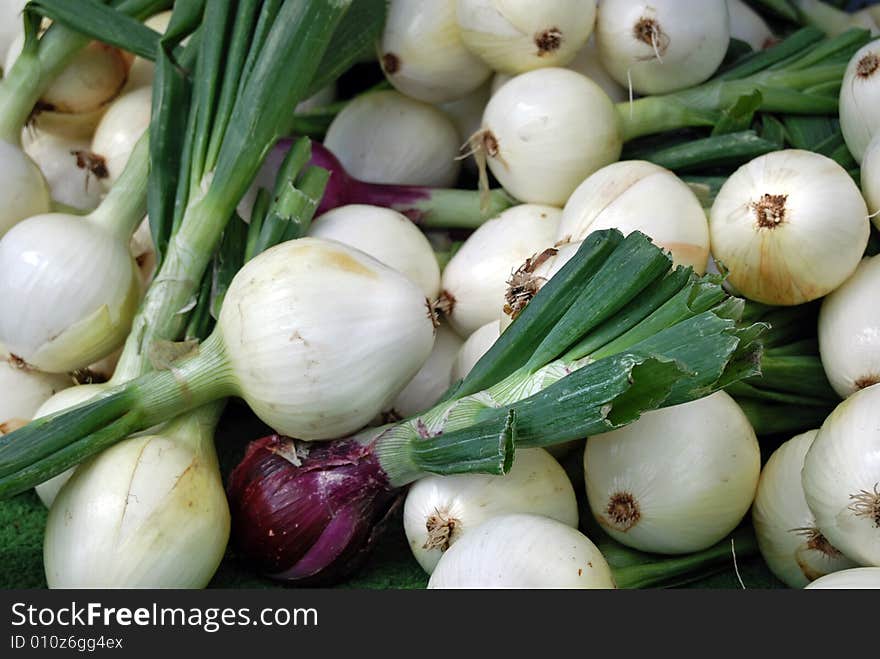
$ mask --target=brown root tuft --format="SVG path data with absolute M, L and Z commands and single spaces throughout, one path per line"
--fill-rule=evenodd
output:
M 642 16 L 633 28 L 633 35 L 635 39 L 652 47 L 653 51 L 658 60 L 665 54 L 669 47 L 670 43 L 670 38 L 662 29 L 659 23 L 654 17 Z
M 612 527 L 620 531 L 626 532 L 635 526 L 638 522 L 641 515 L 638 503 L 634 496 L 628 492 L 617 492 L 610 497 L 606 510 L 606 516 Z
M 843 554 L 828 541 L 818 528 L 814 527 L 802 527 L 789 530 L 793 533 L 805 537 L 807 548 L 821 553 L 830 558 L 838 558 Z
M 439 317 L 448 317 L 453 313 L 456 302 L 455 298 L 452 294 L 445 290 L 443 290 L 437 300 L 431 305 L 432 313 Z
M 872 521 L 875 528 L 880 528 L 880 488 L 880 483 L 875 483 L 872 491 L 862 490 L 856 494 L 852 494 L 849 498 L 854 502 L 848 508 L 858 517 L 865 517 Z
M 535 35 L 535 44 L 538 48 L 537 57 L 543 57 L 556 51 L 561 47 L 563 40 L 563 35 L 561 30 L 557 27 L 551 27 Z
M 855 380 L 854 384 L 858 391 L 859 390 L 864 389 L 874 385 L 880 383 L 880 376 L 875 375 L 871 375 L 863 376 Z
M 866 79 L 872 76 L 880 67 L 880 58 L 876 53 L 871 52 L 862 57 L 857 64 L 856 69 L 856 74 L 858 78 Z
M 426 298 L 425 302 L 427 309 L 427 313 L 428 317 L 431 321 L 434 329 L 436 330 L 440 325 L 440 313 L 436 306 L 430 300 Z
M 426 519 L 426 527 L 428 534 L 427 539 L 422 548 L 429 550 L 434 549 L 440 549 L 441 552 L 445 552 L 449 548 L 455 532 L 460 523 L 457 519 L 449 516 L 448 513 L 435 509 L 435 513 Z
M 387 74 L 392 75 L 400 71 L 401 65 L 401 60 L 395 53 L 387 52 L 381 57 L 382 68 Z
M 549 248 L 538 254 L 529 258 L 515 271 L 507 282 L 508 287 L 505 296 L 506 303 L 503 308 L 503 312 L 515 320 L 522 311 L 540 290 L 545 282 L 546 278 L 534 276 L 534 271 L 550 258 L 559 253 L 557 248 Z
M 749 203 L 755 215 L 757 227 L 771 229 L 775 228 L 786 221 L 786 207 L 787 195 L 778 195 L 764 194 L 758 201 Z

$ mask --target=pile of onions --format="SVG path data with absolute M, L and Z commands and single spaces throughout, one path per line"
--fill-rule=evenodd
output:
M 100 202 L 103 190 L 101 181 L 106 178 L 106 166 L 101 160 L 92 157 L 90 142 L 82 139 L 73 139 L 34 129 L 24 129 L 22 137 L 23 147 L 25 152 L 39 168 L 46 180 L 53 200 L 70 207 L 85 212 L 93 211 Z M 32 215 L 48 212 L 47 207 Z
M 574 490 L 564 470 L 550 454 L 539 448 L 517 450 L 514 464 L 509 473 L 503 476 L 468 474 L 449 476 L 428 476 L 416 482 L 408 491 L 404 508 L 404 526 L 409 544 L 415 558 L 426 572 L 431 574 L 446 551 L 488 519 L 506 514 L 527 513 L 548 517 L 577 529 L 578 511 Z
M 459 99 L 473 91 L 489 78 L 492 69 L 464 46 L 456 19 L 456 0 L 390 0 L 383 34 L 379 46 L 379 60 L 386 77 L 396 89 L 410 97 L 430 103 L 441 103 Z
M 458 132 L 452 122 L 441 110 L 393 91 L 379 91 L 358 96 L 340 112 L 328 128 L 324 144 L 340 161 L 348 173 L 358 179 L 372 183 L 381 183 L 449 187 L 456 181 L 461 163 L 457 159 L 460 145 Z
M 727 268 L 731 285 L 741 294 L 755 301 L 775 305 L 797 305 L 822 297 L 840 286 L 855 270 L 866 248 L 870 229 L 866 205 L 857 186 L 847 172 L 832 159 L 813 152 L 792 149 L 773 152 L 757 158 L 739 168 L 723 185 L 713 204 L 710 215 L 710 238 L 713 257 Z
M 840 92 L 840 127 L 849 150 L 857 161 L 861 163 L 871 139 L 880 131 L 880 120 L 877 116 L 876 108 L 880 100 L 880 41 L 876 40 L 861 48 L 852 58 L 847 66 Z
M 754 503 L 752 518 L 761 553 L 772 572 L 789 587 L 800 588 L 812 581 L 827 574 L 852 567 L 854 563 L 847 558 L 828 541 L 817 527 L 815 517 L 808 507 L 801 482 L 804 459 L 817 434 L 818 430 L 811 430 L 787 441 L 772 454 L 763 469 Z
M 596 29 L 597 44 L 603 65 L 618 83 L 640 94 L 663 94 L 690 87 L 705 81 L 717 70 L 727 52 L 730 36 L 730 22 L 726 0 L 706 0 L 700 3 L 697 12 L 688 0 L 652 0 L 648 2 L 625 0 L 603 0 L 600 4 Z
M 443 310 L 453 328 L 462 336 L 467 336 L 490 321 L 497 320 L 502 306 L 508 279 L 524 260 L 553 243 L 561 213 L 558 209 L 547 206 L 524 204 L 511 208 L 484 224 L 472 234 L 447 265 L 442 274 L 442 300 Z
M 596 16 L 596 5 L 589 0 L 545 0 L 541 2 L 523 2 L 519 0 L 456 0 L 457 20 L 462 40 L 467 48 L 481 58 L 494 70 L 505 73 L 520 73 L 538 68 L 567 65 L 592 34 Z
M 648 552 L 679 554 L 700 551 L 718 542 L 738 525 L 752 504 L 760 474 L 760 451 L 756 436 L 744 413 L 727 393 L 719 392 L 692 402 L 649 412 L 628 426 L 588 439 L 584 457 L 585 478 L 591 511 L 604 530 L 620 543 Z
M 499 588 L 609 589 L 616 588 L 611 569 L 599 550 L 587 537 L 564 523 L 543 516 L 527 514 L 511 514 L 492 518 L 466 535 L 446 552 L 435 568 L 428 583 L 428 589 Z
M 654 243 L 670 252 L 676 265 L 690 266 L 699 274 L 705 273 L 709 255 L 709 228 L 705 213 L 697 197 L 687 185 L 670 171 L 646 161 L 623 161 L 606 166 L 595 173 L 578 186 L 565 205 L 557 236 L 557 241 L 581 241 L 594 231 L 611 228 L 616 228 L 626 235 L 634 231 L 640 231 L 653 239 Z

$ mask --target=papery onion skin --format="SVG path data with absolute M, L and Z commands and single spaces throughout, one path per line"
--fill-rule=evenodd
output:
M 407 277 L 360 251 L 337 242 L 303 237 L 269 249 L 243 266 L 230 284 L 218 321 L 218 329 L 238 392 L 256 414 L 273 429 L 304 440 L 331 439 L 359 430 L 383 410 L 421 367 L 430 354 L 434 339 L 434 317 L 420 288 Z
M 383 34 L 378 47 L 379 60 L 386 77 L 396 89 L 410 97 L 430 103 L 449 102 L 463 97 L 481 85 L 491 74 L 491 69 L 480 58 L 468 51 L 462 41 L 456 19 L 455 0 L 390 0 Z
M 571 195 L 565 205 L 557 236 L 557 241 L 581 241 L 594 231 L 615 228 L 626 235 L 634 231 L 640 231 L 651 237 L 654 243 L 671 252 L 675 265 L 692 267 L 697 274 L 704 274 L 709 256 L 709 227 L 705 213 L 697 197 L 687 185 L 670 171 L 646 161 L 622 161 L 604 167 L 587 178 Z
M 549 517 L 577 529 L 578 519 L 577 501 L 574 490 L 564 470 L 548 452 L 542 449 L 519 449 L 510 472 L 502 476 L 471 474 L 448 476 L 429 475 L 413 484 L 408 491 L 404 506 L 404 526 L 412 554 L 429 575 L 447 550 L 486 520 L 505 514 L 527 513 Z M 438 542 L 438 530 L 449 534 Z
M 815 516 L 818 528 L 831 543 L 851 559 L 864 566 L 880 566 L 880 386 L 874 385 L 855 393 L 840 404 L 826 419 L 807 455 L 802 473 L 802 482 L 807 502 Z
M 522 202 L 562 206 L 574 190 L 588 175 L 618 159 L 622 148 L 619 117 L 615 106 L 598 85 L 583 75 L 564 68 L 543 68 L 516 76 L 498 90 L 489 102 L 484 113 L 478 147 L 485 154 L 489 168 L 507 192 Z
M 880 589 L 880 568 L 874 567 L 863 567 L 839 571 L 820 578 L 807 585 L 806 589 Z
M 840 93 L 840 125 L 847 147 L 855 159 L 860 163 L 872 138 L 880 132 L 880 119 L 877 115 L 876 109 L 880 103 L 880 40 L 875 40 L 862 47 L 851 59 L 844 75 Z
M 710 78 L 722 62 L 728 48 L 730 33 L 729 15 L 725 0 L 705 0 L 699 4 L 699 11 L 694 15 L 694 5 L 686 0 L 652 0 L 648 2 L 634 2 L 630 0 L 601 0 L 596 27 L 596 37 L 601 59 L 606 70 L 623 86 L 628 87 L 631 80 L 634 92 L 645 95 L 663 94 L 694 86 Z
M 570 62 L 592 33 L 596 16 L 596 3 L 592 0 L 544 0 L 538 4 L 530 0 L 456 0 L 456 14 L 462 40 L 468 49 L 482 58 L 493 70 L 508 73 L 518 73 L 549 66 L 564 66 Z
M 822 297 L 837 288 L 855 271 L 867 245 L 870 231 L 867 208 L 859 190 L 847 172 L 833 160 L 817 153 L 790 148 L 761 156 L 740 167 L 723 185 L 710 211 L 710 240 L 713 257 L 728 269 L 730 283 L 740 294 L 755 301 L 773 305 L 797 305 Z
M 844 399 L 859 390 L 880 382 L 880 308 L 876 303 L 877 292 L 880 288 L 880 258 L 874 256 L 863 259 L 852 276 L 841 286 L 824 298 L 819 314 L 818 323 L 819 350 L 825 372 L 832 387 Z
M 723 391 L 692 402 L 645 413 L 640 419 L 618 430 L 588 438 L 584 459 L 587 493 L 593 515 L 607 533 L 623 544 L 644 551 L 669 554 L 684 554 L 703 550 L 721 540 L 737 526 L 752 504 L 760 474 L 760 450 L 755 434 L 743 412 L 731 397 Z
M 431 575 L 428 585 L 428 589 L 501 589 L 511 588 L 542 589 L 615 589 L 613 576 L 607 562 L 598 549 L 588 538 L 575 529 L 555 520 L 537 515 L 513 514 L 495 517 L 483 523 L 452 546 L 443 556 Z
M 349 174 L 363 181 L 373 183 L 449 187 L 455 183 L 460 169 L 459 152 L 460 143 L 458 133 L 453 123 L 441 110 L 392 90 L 368 93 L 356 98 L 339 113 L 328 128 L 324 144 L 341 162 Z
M 791 588 L 802 588 L 812 581 L 832 572 L 849 568 L 855 565 L 828 542 L 816 527 L 815 517 L 808 507 L 801 482 L 801 474 L 805 456 L 819 430 L 812 430 L 796 436 L 784 443 L 772 454 L 763 468 L 752 512 L 753 523 L 761 554 L 774 575 Z
M 348 439 L 310 445 L 298 451 L 293 440 L 275 435 L 251 442 L 244 457 L 230 475 L 227 490 L 232 516 L 232 539 L 237 553 L 258 572 L 275 579 L 294 582 L 319 580 L 325 582 L 343 578 L 356 568 L 369 549 L 376 526 L 388 512 L 397 496 L 369 446 Z
M 4 236 L 11 228 L 24 219 L 48 212 L 51 206 L 50 190 L 47 182 L 36 164 L 21 148 L 0 139 L 0 160 L 3 164 L 3 175 L 0 179 L 0 197 L 4 201 L 0 211 L 0 239 Z

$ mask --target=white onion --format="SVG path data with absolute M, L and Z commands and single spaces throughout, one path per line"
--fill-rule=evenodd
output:
M 436 298 L 440 290 L 440 268 L 429 241 L 413 222 L 399 212 L 387 208 L 358 204 L 339 207 L 327 212 L 314 221 L 308 231 L 309 236 L 341 242 L 364 252 L 405 275 L 418 285 L 429 299 Z
M 304 237 L 275 246 L 249 262 L 237 273 L 227 292 L 218 321 L 218 329 L 238 393 L 263 421 L 281 433 L 304 440 L 337 438 L 360 429 L 389 405 L 429 357 L 434 341 L 433 321 L 420 288 L 405 276 L 360 251 L 337 242 Z
M 142 87 L 151 87 L 153 83 L 155 66 L 152 62 L 136 55 L 133 59 L 129 72 L 126 91 L 132 90 Z M 170 10 L 161 12 L 150 17 L 144 21 L 144 25 L 162 34 L 166 31 L 171 17 L 172 12 Z
M 495 517 L 481 524 L 446 551 L 434 570 L 428 584 L 428 589 L 509 589 L 608 589 L 616 587 L 610 568 L 598 548 L 582 533 L 560 522 L 543 516 L 524 514 L 513 514 Z
M 748 43 L 754 51 L 759 51 L 769 46 L 775 39 L 774 35 L 763 18 L 742 0 L 727 0 L 730 19 L 730 36 Z
M 880 136 L 872 139 L 866 151 L 861 164 L 861 187 L 872 221 L 876 226 L 880 225 Z
M 475 147 L 484 155 L 493 174 L 510 194 L 521 201 L 561 206 L 584 179 L 598 169 L 617 160 L 622 148 L 617 109 L 599 86 L 583 75 L 561 68 L 544 68 L 519 75 L 502 86 L 489 101 L 483 117 L 481 133 L 475 136 Z
M 575 492 L 564 470 L 554 458 L 543 449 L 519 449 L 509 474 L 502 476 L 470 474 L 447 476 L 429 476 L 416 482 L 408 491 L 404 508 L 404 526 L 409 544 L 415 558 L 429 575 L 448 549 L 484 522 L 494 517 L 515 513 L 527 513 L 549 517 L 577 529 L 578 513 Z
M 105 226 L 84 217 L 53 213 L 33 217 L 16 225 L 0 241 L 0 307 L 16 312 L 0 314 L 0 338 L 10 351 L 40 370 L 59 373 L 83 368 L 110 353 L 124 341 L 140 299 L 140 283 L 137 268 L 125 242 Z
M 476 364 L 497 340 L 500 335 L 500 321 L 494 320 L 487 323 L 471 333 L 461 347 L 454 361 L 452 372 L 452 382 L 465 378 Z
M 880 566 L 880 386 L 875 385 L 856 392 L 837 406 L 824 422 L 806 457 L 802 475 L 802 482 L 808 505 L 815 515 L 818 528 L 828 540 L 848 557 L 862 565 Z
M 22 17 L 21 13 L 28 0 L 3 0 L 0 4 L 0 53 L 7 53 L 14 40 L 22 32 Z
M 440 109 L 449 116 L 458 131 L 461 144 L 465 144 L 473 134 L 480 129 L 483 113 L 492 93 L 491 85 L 487 82 L 460 99 L 438 105 Z
M 587 493 L 593 515 L 609 535 L 625 545 L 649 552 L 681 554 L 703 550 L 721 540 L 739 524 L 753 501 L 760 473 L 760 452 L 755 434 L 744 413 L 727 393 L 718 392 L 696 401 L 645 413 L 639 420 L 618 430 L 588 438 L 584 458 Z
M 42 373 L 17 362 L 14 358 L 0 351 L 0 404 L 0 435 L 11 431 L 31 420 L 39 407 L 47 400 L 58 392 L 74 384 L 69 376 Z
M 155 434 L 126 439 L 80 465 L 53 502 L 47 522 L 43 556 L 47 582 L 50 588 L 201 588 L 207 585 L 224 555 L 230 528 L 230 515 L 213 444 L 213 425 L 202 426 L 197 415 L 184 417 Z
M 823 300 L 818 320 L 818 338 L 823 367 L 834 390 L 844 398 L 863 388 L 880 382 L 880 308 L 876 303 L 877 292 L 880 288 L 880 257 L 866 257 L 847 281 Z
M 605 69 L 623 86 L 630 87 L 639 94 L 663 94 L 697 85 L 711 77 L 723 60 L 728 48 L 730 35 L 730 21 L 725 0 L 703 0 L 697 9 L 690 0 L 653 0 L 647 1 L 617 0 L 601 0 L 595 33 L 600 56 Z
M 0 162 L 3 168 L 3 174 L 0 178 L 0 197 L 3 201 L 0 211 L 0 238 L 21 220 L 38 214 L 48 212 L 51 206 L 50 190 L 47 182 L 34 161 L 19 147 L 0 139 Z
M 507 209 L 497 217 L 486 222 L 471 235 L 449 262 L 443 272 L 442 279 L 443 297 L 448 305 L 447 314 L 451 325 L 461 336 L 467 336 L 485 324 L 498 318 L 509 278 L 523 261 L 553 243 L 561 213 L 558 209 L 547 206 L 524 204 Z
M 861 11 L 851 13 L 830 5 L 822 0 L 791 0 L 796 7 L 801 20 L 820 29 L 829 36 L 836 36 L 850 29 L 867 29 L 875 36 L 878 32 L 878 25 L 869 12 Z
M 340 161 L 350 175 L 361 180 L 376 183 L 450 187 L 457 179 L 460 163 L 457 159 L 460 144 L 457 130 L 448 117 L 439 109 L 393 91 L 379 91 L 357 97 L 339 113 L 328 128 L 324 144 Z
M 478 55 L 497 72 L 518 73 L 549 66 L 563 66 L 569 63 L 591 35 L 595 23 L 596 7 L 594 0 L 543 0 L 537 3 L 530 0 L 456 0 L 457 20 L 463 42 L 470 51 Z
M 427 410 L 437 403 L 452 383 L 452 365 L 463 343 L 462 339 L 454 332 L 444 325 L 440 325 L 437 330 L 432 352 L 418 372 L 395 398 L 391 406 L 391 411 L 403 419 Z
M 833 573 L 820 578 L 806 586 L 806 588 L 813 589 L 844 589 L 848 590 L 857 589 L 880 589 L 880 568 L 854 568 Z
M 829 543 L 816 526 L 815 518 L 807 504 L 801 482 L 801 473 L 806 453 L 812 444 L 818 431 L 810 430 L 783 443 L 770 457 L 762 471 L 754 503 L 752 517 L 759 548 L 767 565 L 778 578 L 792 588 L 800 588 L 812 581 L 829 573 L 848 568 L 855 565 Z
M 94 210 L 102 199 L 102 190 L 101 179 L 104 174 L 102 162 L 93 159 L 88 141 L 80 139 L 72 139 L 46 132 L 26 128 L 23 132 L 22 139 L 25 153 L 36 163 L 45 178 L 50 190 L 52 199 L 65 205 L 86 212 Z M 48 212 L 47 208 L 39 212 Z
M 110 104 L 95 131 L 91 145 L 91 152 L 102 159 L 106 166 L 108 176 L 101 180 L 108 190 L 121 174 L 137 142 L 149 126 L 151 115 L 152 91 L 151 87 L 141 87 L 121 95 Z
M 468 51 L 462 40 L 456 20 L 455 0 L 390 0 L 384 29 L 379 46 L 379 59 L 386 77 L 396 89 L 410 97 L 431 103 L 443 103 L 461 98 L 477 88 L 491 76 L 491 70 L 482 60 Z
M 855 159 L 860 163 L 873 136 L 880 132 L 880 119 L 876 110 L 880 101 L 880 39 L 867 44 L 857 51 L 848 64 L 842 83 L 839 100 L 839 114 L 841 130 L 848 148 Z
M 870 226 L 864 200 L 849 174 L 833 160 L 813 152 L 793 149 L 773 152 L 757 158 L 739 168 L 723 185 L 712 207 L 710 215 L 710 236 L 713 256 L 729 270 L 731 283 L 742 295 L 759 302 L 775 305 L 796 305 L 822 297 L 841 285 L 855 271 L 867 244 Z
M 709 254 L 709 228 L 705 212 L 696 196 L 688 186 L 670 171 L 646 161 L 621 161 L 607 166 L 588 177 L 573 193 L 565 205 L 556 240 L 581 241 L 594 231 L 616 228 L 626 235 L 634 231 L 639 231 L 651 237 L 654 243 L 670 252 L 676 265 L 691 266 L 699 275 L 705 272 Z

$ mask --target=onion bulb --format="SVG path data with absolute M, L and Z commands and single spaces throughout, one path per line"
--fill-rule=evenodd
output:
M 866 248 L 870 227 L 866 205 L 857 187 L 846 171 L 833 160 L 817 153 L 800 150 L 782 150 L 761 156 L 742 166 L 724 183 L 710 211 L 710 235 L 713 257 L 727 268 L 732 286 L 743 295 L 755 301 L 773 305 L 796 305 L 822 297 L 837 288 L 854 272 Z
M 807 503 L 815 516 L 818 528 L 828 540 L 848 557 L 860 564 L 880 567 L 880 386 L 874 385 L 855 393 L 838 405 L 825 421 L 807 454 L 802 474 L 802 482 Z
M 206 420 L 202 411 L 177 419 L 154 434 L 126 439 L 80 465 L 53 502 L 47 522 L 43 556 L 47 582 L 50 588 L 201 588 L 207 585 L 224 555 L 230 531 L 230 516 L 213 442 L 214 419 Z
M 378 183 L 451 187 L 457 178 L 461 163 L 457 160 L 460 144 L 457 130 L 451 121 L 441 110 L 393 91 L 381 91 L 364 94 L 351 101 L 334 119 L 327 131 L 324 144 L 339 160 L 350 175 L 363 181 Z
M 553 243 L 561 213 L 558 209 L 547 206 L 524 204 L 509 209 L 485 223 L 470 236 L 449 262 L 443 272 L 441 303 L 452 327 L 462 336 L 467 336 L 492 320 L 497 320 L 503 302 L 508 279 L 524 260 Z
M 854 565 L 824 537 L 817 527 L 815 519 L 807 504 L 801 482 L 801 475 L 805 456 L 816 436 L 818 430 L 811 430 L 786 441 L 770 457 L 762 471 L 753 508 L 752 518 L 761 554 L 774 575 L 791 588 L 800 588 L 822 576 Z
M 742 0 L 727 0 L 730 19 L 730 37 L 749 43 L 754 51 L 760 51 L 770 46 L 775 40 L 774 35 L 763 18 Z
M 870 216 L 875 226 L 880 225 L 880 137 L 876 137 L 871 140 L 861 164 L 861 189 L 869 210 Z
M 91 144 L 91 155 L 104 164 L 107 175 L 101 179 L 105 189 L 109 189 L 122 173 L 137 142 L 149 126 L 151 115 L 152 91 L 151 87 L 141 87 L 121 95 L 111 103 L 96 129 Z
M 861 568 L 853 568 L 833 573 L 820 578 L 806 586 L 806 588 L 813 589 L 880 589 L 880 568 L 874 567 Z
M 703 0 L 697 9 L 689 0 L 655 0 L 634 2 L 630 0 L 601 0 L 596 27 L 596 39 L 603 65 L 616 81 L 642 95 L 663 94 L 694 86 L 709 79 L 722 62 L 727 51 L 730 37 L 730 22 L 726 0 Z
M 384 29 L 379 46 L 379 60 L 386 77 L 396 89 L 410 97 L 430 103 L 441 103 L 455 100 L 463 97 L 481 85 L 491 74 L 490 67 L 465 47 L 456 20 L 456 0 L 390 0 Z
M 154 76 L 154 63 L 136 55 L 132 61 L 128 76 L 126 91 L 137 89 L 143 87 L 152 87 Z M 144 21 L 144 25 L 163 35 L 169 24 L 172 12 L 168 10 L 154 15 Z
M 875 40 L 865 45 L 853 55 L 847 67 L 840 90 L 839 105 L 840 125 L 847 147 L 855 159 L 861 163 L 872 137 L 880 131 L 880 120 L 877 116 L 876 108 L 880 102 L 880 40 Z
M 22 24 L 22 12 L 28 0 L 4 0 L 0 5 L 0 53 L 7 53 L 17 35 L 21 32 Z
M 437 403 L 452 383 L 452 365 L 463 343 L 462 339 L 454 332 L 444 325 L 440 325 L 437 330 L 433 348 L 431 354 L 418 372 L 395 398 L 391 407 L 391 413 L 393 417 L 406 418 L 425 411 Z
M 727 393 L 719 392 L 695 401 L 646 413 L 637 421 L 621 429 L 588 438 L 584 458 L 585 477 L 590 508 L 595 518 L 616 541 L 643 551 L 671 554 L 682 554 L 703 550 L 721 540 L 737 526 L 752 504 L 760 474 L 760 450 L 754 431 L 744 413 Z
M 611 569 L 599 550 L 587 537 L 564 523 L 543 516 L 527 514 L 511 514 L 492 518 L 471 531 L 446 551 L 435 568 L 428 583 L 428 589 L 509 589 L 610 589 L 615 587 Z
M 467 48 L 486 62 L 495 72 L 518 73 L 549 66 L 563 66 L 569 63 L 591 35 L 595 24 L 596 6 L 594 0 L 545 0 L 538 3 L 527 0 L 456 0 L 457 18 L 462 40 Z
M 452 370 L 452 382 L 465 378 L 476 364 L 498 339 L 500 335 L 500 321 L 493 319 L 470 334 L 461 347 L 455 359 Z
M 72 139 L 42 131 L 26 128 L 23 132 L 22 139 L 25 153 L 30 156 L 40 169 L 49 187 L 52 200 L 87 213 L 95 209 L 101 201 L 102 191 L 101 179 L 106 178 L 106 166 L 101 160 L 94 157 L 90 150 L 90 142 L 80 139 Z M 39 212 L 49 212 L 47 208 Z
M 50 210 L 51 202 L 49 185 L 37 165 L 20 147 L 0 139 L 0 162 L 3 168 L 3 174 L 0 178 L 0 197 L 3 201 L 0 211 L 0 238 L 21 220 Z
M 690 266 L 700 275 L 705 272 L 709 256 L 709 228 L 705 212 L 693 191 L 680 179 L 670 171 L 646 161 L 621 161 L 607 166 L 594 173 L 578 186 L 565 205 L 557 236 L 558 241 L 581 241 L 594 231 L 615 228 L 627 235 L 634 231 L 640 231 L 652 238 L 653 242 L 671 253 L 675 265 Z
M 622 146 L 618 114 L 615 106 L 598 85 L 579 73 L 563 68 L 544 68 L 519 75 L 502 86 L 489 101 L 484 114 L 481 129 L 472 139 L 472 148 L 480 157 L 484 156 L 492 173 L 511 195 L 524 202 L 562 206 L 577 186 L 593 172 L 619 158 Z
M 409 544 L 415 558 L 429 575 L 448 549 L 485 521 L 497 516 L 515 513 L 527 513 L 549 517 L 577 529 L 578 513 L 575 492 L 564 470 L 554 458 L 543 449 L 522 449 L 517 451 L 513 467 L 505 476 L 470 474 L 447 476 L 428 476 L 416 482 L 408 491 L 404 508 L 404 526 Z
M 880 308 L 875 304 L 877 291 L 880 287 L 880 257 L 866 257 L 859 265 L 853 275 L 841 286 L 823 300 L 818 319 L 818 333 L 820 354 L 825 372 L 832 387 L 843 399 L 859 390 L 880 382 Z
M 30 368 L 10 355 L 0 351 L 0 413 L 0 435 L 10 432 L 25 424 L 31 420 L 40 406 L 53 395 L 74 384 L 69 376 L 43 373 Z
M 440 288 L 440 269 L 430 243 L 423 233 L 407 217 L 391 209 L 361 204 L 353 204 L 340 207 L 323 214 L 313 222 L 308 232 L 309 236 L 341 242 L 364 252 L 405 275 L 421 288 L 425 296 L 432 299 L 438 296 Z

